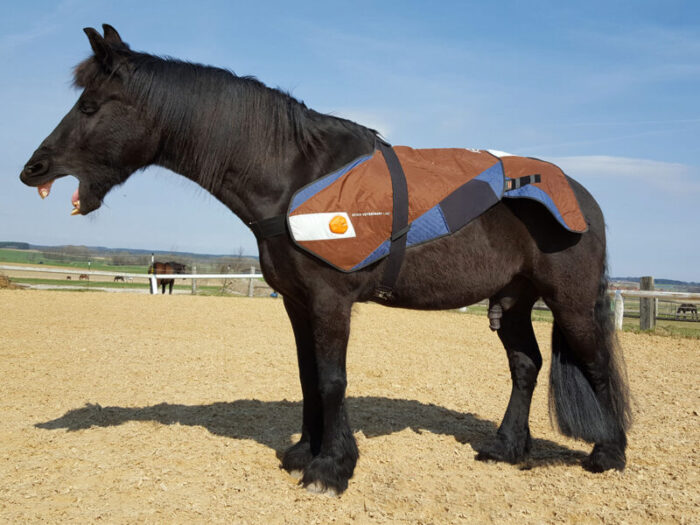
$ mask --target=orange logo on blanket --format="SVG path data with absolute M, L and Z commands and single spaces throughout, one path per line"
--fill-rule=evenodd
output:
M 340 234 L 344 234 L 348 229 L 348 225 L 347 221 L 344 217 L 340 215 L 335 215 L 329 222 L 329 228 L 332 233 Z

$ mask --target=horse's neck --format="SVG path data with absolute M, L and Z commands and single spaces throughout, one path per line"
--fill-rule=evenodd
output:
M 222 160 L 220 175 L 215 183 L 203 179 L 202 167 L 197 163 L 197 158 L 206 158 L 208 152 L 192 152 L 186 157 L 179 151 L 162 151 L 157 163 L 190 179 L 206 189 L 244 221 L 248 223 L 284 213 L 295 191 L 331 171 L 372 150 L 374 143 L 374 133 L 360 126 L 355 127 L 339 123 L 338 119 L 316 115 L 315 122 L 309 125 L 318 126 L 319 135 L 324 139 L 312 152 L 304 151 L 293 139 L 283 144 L 244 144 L 236 158 Z M 206 122 L 194 122 L 190 134 L 208 134 Z M 253 148 L 262 148 L 268 153 L 263 157 L 253 154 Z M 232 124 L 229 133 L 241 135 L 240 131 Z

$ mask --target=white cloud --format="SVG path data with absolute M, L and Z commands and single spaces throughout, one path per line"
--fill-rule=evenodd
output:
M 700 192 L 700 168 L 683 164 L 635 158 L 608 156 L 600 156 L 579 156 L 548 158 L 553 162 L 558 165 L 567 173 L 581 181 L 595 179 L 613 179 L 620 183 L 622 179 L 627 179 L 631 182 L 637 181 L 664 192 L 674 194 L 685 194 Z

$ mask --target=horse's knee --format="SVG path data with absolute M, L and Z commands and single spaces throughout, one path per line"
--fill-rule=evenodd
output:
M 337 399 L 335 398 L 343 399 L 347 385 L 347 381 L 345 377 L 340 375 L 334 375 L 330 377 L 323 377 L 319 378 L 319 392 L 323 400 Z

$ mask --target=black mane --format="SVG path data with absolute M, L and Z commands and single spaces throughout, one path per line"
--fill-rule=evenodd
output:
M 373 140 L 375 131 L 348 120 L 316 112 L 286 92 L 267 86 L 253 76 L 239 76 L 229 70 L 180 60 L 131 51 L 125 46 L 118 50 L 123 58 L 113 74 L 119 74 L 119 68 L 127 68 L 126 89 L 135 100 L 139 101 L 157 126 L 167 130 L 168 150 L 179 152 L 200 174 L 200 185 L 210 190 L 220 185 L 224 175 L 222 166 L 230 166 L 232 158 L 240 168 L 239 180 L 245 179 L 250 173 L 263 166 L 269 171 L 273 159 L 283 157 L 292 145 L 309 161 L 314 162 L 327 139 L 325 133 L 331 128 L 341 128 L 343 133 Z M 93 57 L 76 66 L 74 85 L 85 88 L 100 75 L 99 67 Z M 181 132 L 194 126 L 204 132 L 194 136 Z

